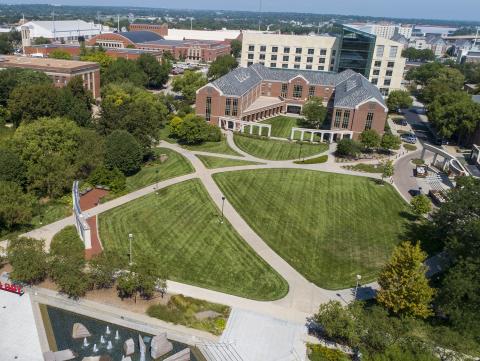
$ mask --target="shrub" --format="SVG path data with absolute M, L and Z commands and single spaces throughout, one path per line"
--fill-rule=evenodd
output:
M 95 169 L 90 175 L 87 182 L 95 186 L 100 185 L 108 186 L 113 192 L 118 192 L 124 190 L 126 185 L 126 177 L 121 171 L 116 168 L 112 169 L 108 169 L 102 166 Z
M 44 241 L 40 241 L 32 238 L 18 238 L 10 240 L 7 250 L 7 255 L 9 262 L 13 268 L 13 270 L 10 274 L 11 280 L 32 284 L 40 282 L 45 279 L 47 272 L 47 268 L 46 255 L 44 249 Z
M 208 123 L 202 118 L 193 114 L 188 114 L 183 120 L 183 121 L 178 128 L 177 135 L 180 141 L 189 144 L 198 144 L 207 141 L 220 141 L 221 137 L 221 133 L 219 128 Z
M 316 345 L 308 344 L 308 348 L 310 352 L 309 359 L 312 361 L 347 361 L 351 359 L 348 356 L 339 350 L 335 349 L 328 348 L 321 345 Z
M 340 140 L 337 144 L 336 155 L 342 157 L 354 157 L 358 155 L 361 151 L 361 147 L 359 143 L 351 139 L 345 139 L 347 138 Z
M 403 147 L 408 151 L 414 151 L 418 148 L 415 145 L 411 144 L 403 144 Z
M 140 169 L 143 157 L 142 147 L 140 145 L 133 135 L 126 131 L 122 130 L 116 130 L 107 136 L 105 144 L 105 165 L 110 169 L 118 168 L 124 175 L 130 175 L 135 173 Z
M 391 134 L 385 133 L 383 136 L 380 144 L 382 148 L 390 150 L 397 150 L 399 149 L 401 145 L 401 141 L 400 137 Z
M 375 148 L 376 148 L 380 145 L 381 141 L 380 135 L 373 129 L 367 129 L 369 130 L 364 130 L 360 135 L 360 141 L 363 146 L 368 149 Z
M 431 211 L 432 205 L 429 199 L 426 195 L 422 194 L 412 198 L 410 202 L 412 209 L 414 213 L 420 216 L 428 213 Z

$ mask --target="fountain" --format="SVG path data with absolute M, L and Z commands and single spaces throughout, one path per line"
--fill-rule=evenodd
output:
M 120 338 L 118 330 L 116 330 L 115 336 L 115 340 L 119 340 Z
M 106 335 L 109 335 L 111 332 L 109 327 L 107 324 L 106 329 Z
M 105 339 L 103 335 L 101 335 L 100 339 L 100 343 L 103 344 L 105 343 Z
M 113 347 L 112 342 L 110 341 L 108 341 L 107 348 L 107 350 L 111 350 Z
M 95 344 L 94 343 L 93 350 L 92 349 L 93 353 L 97 353 L 98 351 L 97 345 Z
M 85 347 L 89 346 L 89 344 L 86 337 L 85 337 L 83 341 L 83 346 Z

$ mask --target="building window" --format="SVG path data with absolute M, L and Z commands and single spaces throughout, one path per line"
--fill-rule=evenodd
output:
M 336 50 L 332 50 L 332 55 L 333 57 L 336 56 Z
M 272 47 L 272 51 L 273 53 L 277 53 L 278 52 L 278 48 L 279 47 L 276 46 Z
M 302 85 L 296 84 L 295 83 L 293 90 L 293 98 L 300 98 L 302 97 L 303 87 Z
M 296 54 L 302 54 L 302 48 L 296 48 Z
M 290 53 L 290 47 L 284 47 L 284 53 L 288 53 L 286 54 Z
M 371 83 L 375 85 L 379 84 L 378 83 L 378 78 L 372 78 Z
M 321 49 L 320 51 L 320 55 L 324 55 L 324 57 L 327 53 L 327 49 Z
M 391 58 L 395 58 L 397 56 L 398 48 L 397 46 L 391 46 L 390 48 L 389 57 Z
M 282 64 L 282 68 L 288 68 L 288 64 Z
M 228 116 L 231 114 L 231 109 L 232 99 L 230 98 L 226 98 L 225 111 L 225 115 Z
M 326 60 L 325 58 L 320 58 L 319 61 L 320 64 L 325 64 Z
M 380 74 L 380 70 L 378 69 L 374 69 L 373 71 L 373 75 L 379 76 L 378 75 Z
M 248 50 L 249 51 L 254 51 L 255 50 L 255 46 L 253 45 L 249 45 Z
M 300 65 L 298 64 L 294 64 L 294 69 L 300 69 Z
M 247 67 L 251 66 L 252 64 L 253 66 L 253 62 L 249 61 L 247 64 Z
M 265 52 L 266 51 L 266 47 L 267 46 L 263 45 L 261 46 L 260 47 L 260 52 Z
M 393 70 L 387 70 L 386 72 L 386 76 L 391 77 L 393 74 Z
M 254 58 L 254 54 L 248 54 L 248 59 L 253 60 Z
M 377 67 L 381 67 L 381 63 L 383 62 L 380 61 L 375 61 L 374 66 Z
M 315 96 L 315 90 L 316 90 L 315 86 L 310 86 L 309 89 L 309 97 L 311 97 Z
M 387 88 L 380 88 L 380 93 L 381 91 L 382 96 L 388 96 L 389 92 L 389 89 Z
M 340 123 L 341 119 L 342 111 L 337 109 L 335 115 L 334 127 L 337 128 L 341 127 L 340 126 Z
M 281 87 L 281 96 L 282 98 L 286 98 L 288 95 L 288 85 L 287 83 L 283 83 Z
M 384 46 L 382 45 L 378 45 L 376 48 L 376 56 L 379 57 L 383 57 L 384 53 Z
M 313 48 L 309 48 L 308 50 L 308 54 L 311 55 L 315 54 L 314 53 L 314 49 Z
M 277 66 L 277 64 L 275 63 L 270 63 L 270 67 L 272 68 L 276 68 Z
M 343 114 L 342 128 L 345 129 L 347 129 L 349 124 L 350 116 L 350 110 L 345 110 Z
M 237 116 L 238 114 L 238 100 L 239 99 L 235 98 L 233 99 L 233 103 L 232 116 Z
M 324 71 L 324 68 L 326 67 L 322 66 L 318 66 L 318 70 L 320 71 Z
M 275 60 L 276 62 L 277 58 L 277 55 L 271 55 L 271 60 Z
M 211 97 L 207 97 L 206 100 L 205 117 L 207 121 L 210 121 L 211 117 L 212 99 Z
M 313 63 L 313 57 L 307 57 L 307 63 Z
M 395 64 L 395 62 L 388 62 L 387 65 L 388 68 L 393 68 Z
M 283 56 L 283 61 L 287 62 L 288 60 L 289 62 L 289 56 Z
M 365 130 L 368 130 L 372 128 L 373 118 L 374 118 L 374 114 L 373 112 L 369 112 L 367 115 L 366 123 L 365 126 Z
M 259 57 L 260 60 L 265 60 L 265 54 L 260 54 Z
M 301 62 L 301 56 L 295 56 L 295 62 Z
M 265 62 L 264 61 L 260 61 L 259 64 L 261 65 L 265 65 Z
M 391 82 L 391 79 L 385 79 L 384 82 L 384 86 L 390 86 Z

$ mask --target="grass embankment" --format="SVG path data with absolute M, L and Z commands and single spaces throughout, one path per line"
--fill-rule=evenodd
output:
M 199 180 L 192 180 L 174 185 L 133 201 L 100 215 L 99 220 L 100 235 L 105 249 L 118 251 L 124 254 L 128 254 L 128 234 L 132 233 L 134 237 L 133 246 L 134 259 L 136 252 L 145 252 L 154 256 L 159 266 L 166 271 L 168 279 L 257 300 L 269 300 L 281 298 L 288 292 L 288 284 L 264 261 L 255 253 L 226 220 L 220 224 L 220 212 L 215 206 Z
M 322 153 L 328 150 L 328 145 L 324 144 L 303 143 L 286 141 L 264 138 L 248 136 L 237 132 L 234 136 L 235 144 L 242 150 L 260 159 L 275 160 L 285 160 L 300 159 Z
M 379 174 L 383 173 L 384 169 L 384 165 L 379 163 L 375 164 L 373 164 L 359 163 L 359 164 L 343 166 L 343 168 L 354 171 L 369 173 Z
M 231 310 L 230 307 L 218 304 L 179 295 L 173 295 L 166 305 L 159 304 L 150 306 L 147 311 L 147 314 L 152 317 L 176 324 L 184 325 L 184 326 L 209 332 L 215 335 L 221 335 L 225 327 Z
M 317 164 L 324 163 L 328 161 L 328 155 L 323 155 L 318 157 L 317 157 L 299 161 L 294 161 L 295 164 Z
M 259 169 L 215 174 L 214 178 L 229 201 L 262 239 L 276 252 L 309 280 L 319 286 L 330 289 L 340 289 L 354 285 L 357 273 L 362 275 L 362 282 L 373 281 L 381 268 L 389 258 L 395 245 L 403 239 L 408 221 L 411 217 L 408 207 L 391 185 L 379 186 L 374 180 L 367 178 L 304 170 L 280 169 Z
M 198 155 L 198 157 L 207 168 L 212 169 L 220 168 L 237 166 L 254 165 L 258 165 L 262 163 L 233 159 L 224 158 L 211 156 Z

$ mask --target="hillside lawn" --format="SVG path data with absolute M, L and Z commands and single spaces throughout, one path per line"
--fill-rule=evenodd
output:
M 389 258 L 394 247 L 398 242 L 402 241 L 410 215 L 408 206 L 390 185 L 379 185 L 369 178 L 335 174 L 304 170 L 282 169 L 259 169 L 215 174 L 214 178 L 227 198 L 258 235 L 276 252 L 309 280 L 319 286 L 328 289 L 341 289 L 355 285 L 356 274 L 362 275 L 362 283 L 373 281 L 381 268 Z
M 241 160 L 224 158 L 220 157 L 200 155 L 197 156 L 207 168 L 212 169 L 228 167 L 240 166 L 251 165 L 258 165 L 262 163 Z
M 328 151 L 328 144 L 320 144 L 302 143 L 286 141 L 255 137 L 234 133 L 234 142 L 240 149 L 260 159 L 275 160 L 290 160 L 308 157 Z
M 169 187 L 109 211 L 99 216 L 99 226 L 100 236 L 105 249 L 128 253 L 128 234 L 133 233 L 133 260 L 136 253 L 145 252 L 154 256 L 158 264 L 166 273 L 168 279 L 256 300 L 271 300 L 281 298 L 288 292 L 288 284 L 245 243 L 228 222 L 220 223 L 220 212 L 215 206 L 199 180 L 190 180 Z

